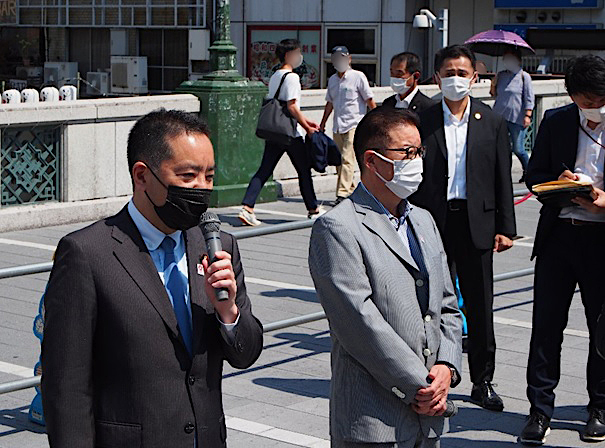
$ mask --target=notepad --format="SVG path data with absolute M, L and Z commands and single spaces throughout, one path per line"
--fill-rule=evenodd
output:
M 589 200 L 593 200 L 591 194 L 593 190 L 593 186 L 590 182 L 586 182 L 567 180 L 558 180 L 544 183 L 532 186 L 532 191 L 536 194 L 539 201 L 545 205 L 560 208 L 572 206 L 579 206 L 571 200 L 577 197 L 583 197 Z

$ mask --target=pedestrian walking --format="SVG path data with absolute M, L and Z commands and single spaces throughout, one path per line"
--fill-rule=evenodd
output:
M 336 71 L 329 79 L 326 96 L 326 104 L 320 126 L 320 131 L 324 132 L 327 121 L 330 115 L 334 112 L 333 125 L 333 139 L 336 143 L 342 155 L 342 164 L 337 167 L 336 206 L 354 191 L 354 176 L 356 165 L 353 143 L 356 126 L 363 117 L 368 109 L 374 109 L 376 105 L 367 78 L 363 72 L 351 68 L 351 57 L 346 46 L 337 46 L 332 49 L 331 56 L 331 61 Z
M 290 144 L 283 144 L 267 140 L 260 166 L 252 178 L 247 188 L 238 217 L 245 225 L 254 226 L 261 224 L 254 212 L 254 207 L 258 197 L 264 185 L 272 174 L 279 161 L 284 154 L 288 155 L 297 173 L 300 190 L 307 210 L 308 219 L 314 219 L 324 212 L 318 205 L 314 189 L 309 159 L 306 146 L 303 137 L 303 133 L 311 134 L 319 129 L 317 123 L 307 119 L 300 109 L 301 99 L 301 83 L 298 75 L 292 71 L 299 67 L 303 61 L 300 42 L 295 39 L 284 39 L 277 45 L 276 54 L 282 64 L 281 68 L 270 77 L 268 98 L 273 98 L 279 89 L 278 99 L 287 103 L 287 112 L 297 120 L 296 136 Z
M 532 116 L 535 103 L 531 76 L 521 68 L 521 54 L 520 50 L 512 48 L 506 50 L 503 56 L 505 70 L 499 72 L 493 80 L 490 90 L 491 95 L 496 98 L 493 110 L 505 118 L 512 143 L 512 149 L 522 165 L 523 174 L 519 182 L 524 182 L 528 164 L 529 156 L 525 148 L 525 141 L 526 129 L 532 124 Z

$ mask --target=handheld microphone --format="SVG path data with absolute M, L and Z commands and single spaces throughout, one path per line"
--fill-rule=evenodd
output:
M 220 220 L 216 214 L 206 211 L 200 218 L 200 226 L 205 240 L 209 261 L 209 265 L 216 261 L 216 252 L 217 252 L 222 250 L 222 245 L 220 237 Z M 218 301 L 224 301 L 228 300 L 228 290 L 225 288 L 215 288 L 215 294 Z

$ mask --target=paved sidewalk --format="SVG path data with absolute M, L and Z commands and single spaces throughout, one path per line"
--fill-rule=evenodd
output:
M 224 398 L 229 448 L 282 447 L 329 447 L 328 402 L 330 374 L 329 358 L 330 340 L 326 320 L 265 334 L 265 351 L 256 365 L 244 371 L 225 368 Z M 470 391 L 466 361 L 461 385 L 452 392 L 460 408 L 459 414 L 452 419 L 451 432 L 443 440 L 442 447 L 497 448 L 516 444 L 516 438 L 523 425 L 528 406 L 525 396 L 525 371 L 531 327 L 532 276 L 496 283 L 495 316 L 498 348 L 496 377 L 497 389 L 505 401 L 504 413 L 490 413 L 468 402 Z M 321 310 L 314 292 L 307 264 L 307 252 L 310 229 L 242 240 L 240 244 L 249 292 L 255 313 L 264 324 Z M 0 383 L 28 376 L 39 355 L 39 343 L 30 330 L 48 274 L 38 274 L 0 281 Z M 588 341 L 582 304 L 577 293 L 572 306 L 562 354 L 562 379 L 557 391 L 557 409 L 547 447 L 585 447 L 578 435 L 587 416 L 584 406 L 587 402 L 585 375 Z M 54 247 L 62 236 L 88 223 L 39 229 L 0 234 L 0 268 L 49 261 Z M 48 447 L 44 428 L 28 422 L 26 412 L 34 394 L 32 389 L 0 396 L 0 448 Z M 519 234 L 524 236 L 511 251 L 495 256 L 495 272 L 500 273 L 531 267 L 529 258 L 540 205 L 533 199 L 516 207 Z M 257 206 L 258 217 L 268 225 L 306 218 L 301 198 L 291 198 Z M 239 226 L 236 208 L 218 209 L 226 230 Z

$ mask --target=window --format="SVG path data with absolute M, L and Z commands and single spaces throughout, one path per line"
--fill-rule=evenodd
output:
M 183 82 L 188 79 L 189 72 L 188 67 L 188 30 L 140 29 L 139 34 L 139 56 L 147 56 L 148 66 L 148 86 L 150 91 L 157 92 L 171 92 Z
M 326 51 L 329 53 L 334 46 L 345 45 L 349 50 L 352 55 L 376 55 L 376 28 L 367 29 L 333 28 L 327 30 L 327 44 Z
M 10 15 L 18 18 L 20 25 L 66 26 L 103 27 L 111 26 L 122 27 L 172 27 L 176 28 L 205 27 L 206 23 L 205 19 L 206 11 L 205 0 L 142 0 L 18 0 L 15 6 L 15 14 Z
M 366 76 L 371 86 L 375 86 L 378 82 L 380 78 L 380 68 L 378 63 L 378 59 L 380 52 L 379 40 L 377 39 L 378 31 L 378 26 L 361 25 L 357 26 L 327 25 L 325 31 L 325 49 L 323 57 L 324 73 L 321 84 L 324 88 L 327 87 L 327 81 L 331 75 L 336 73 L 330 61 L 331 53 L 331 49 L 336 46 L 343 45 L 347 47 L 352 57 L 352 68 L 363 72 Z

